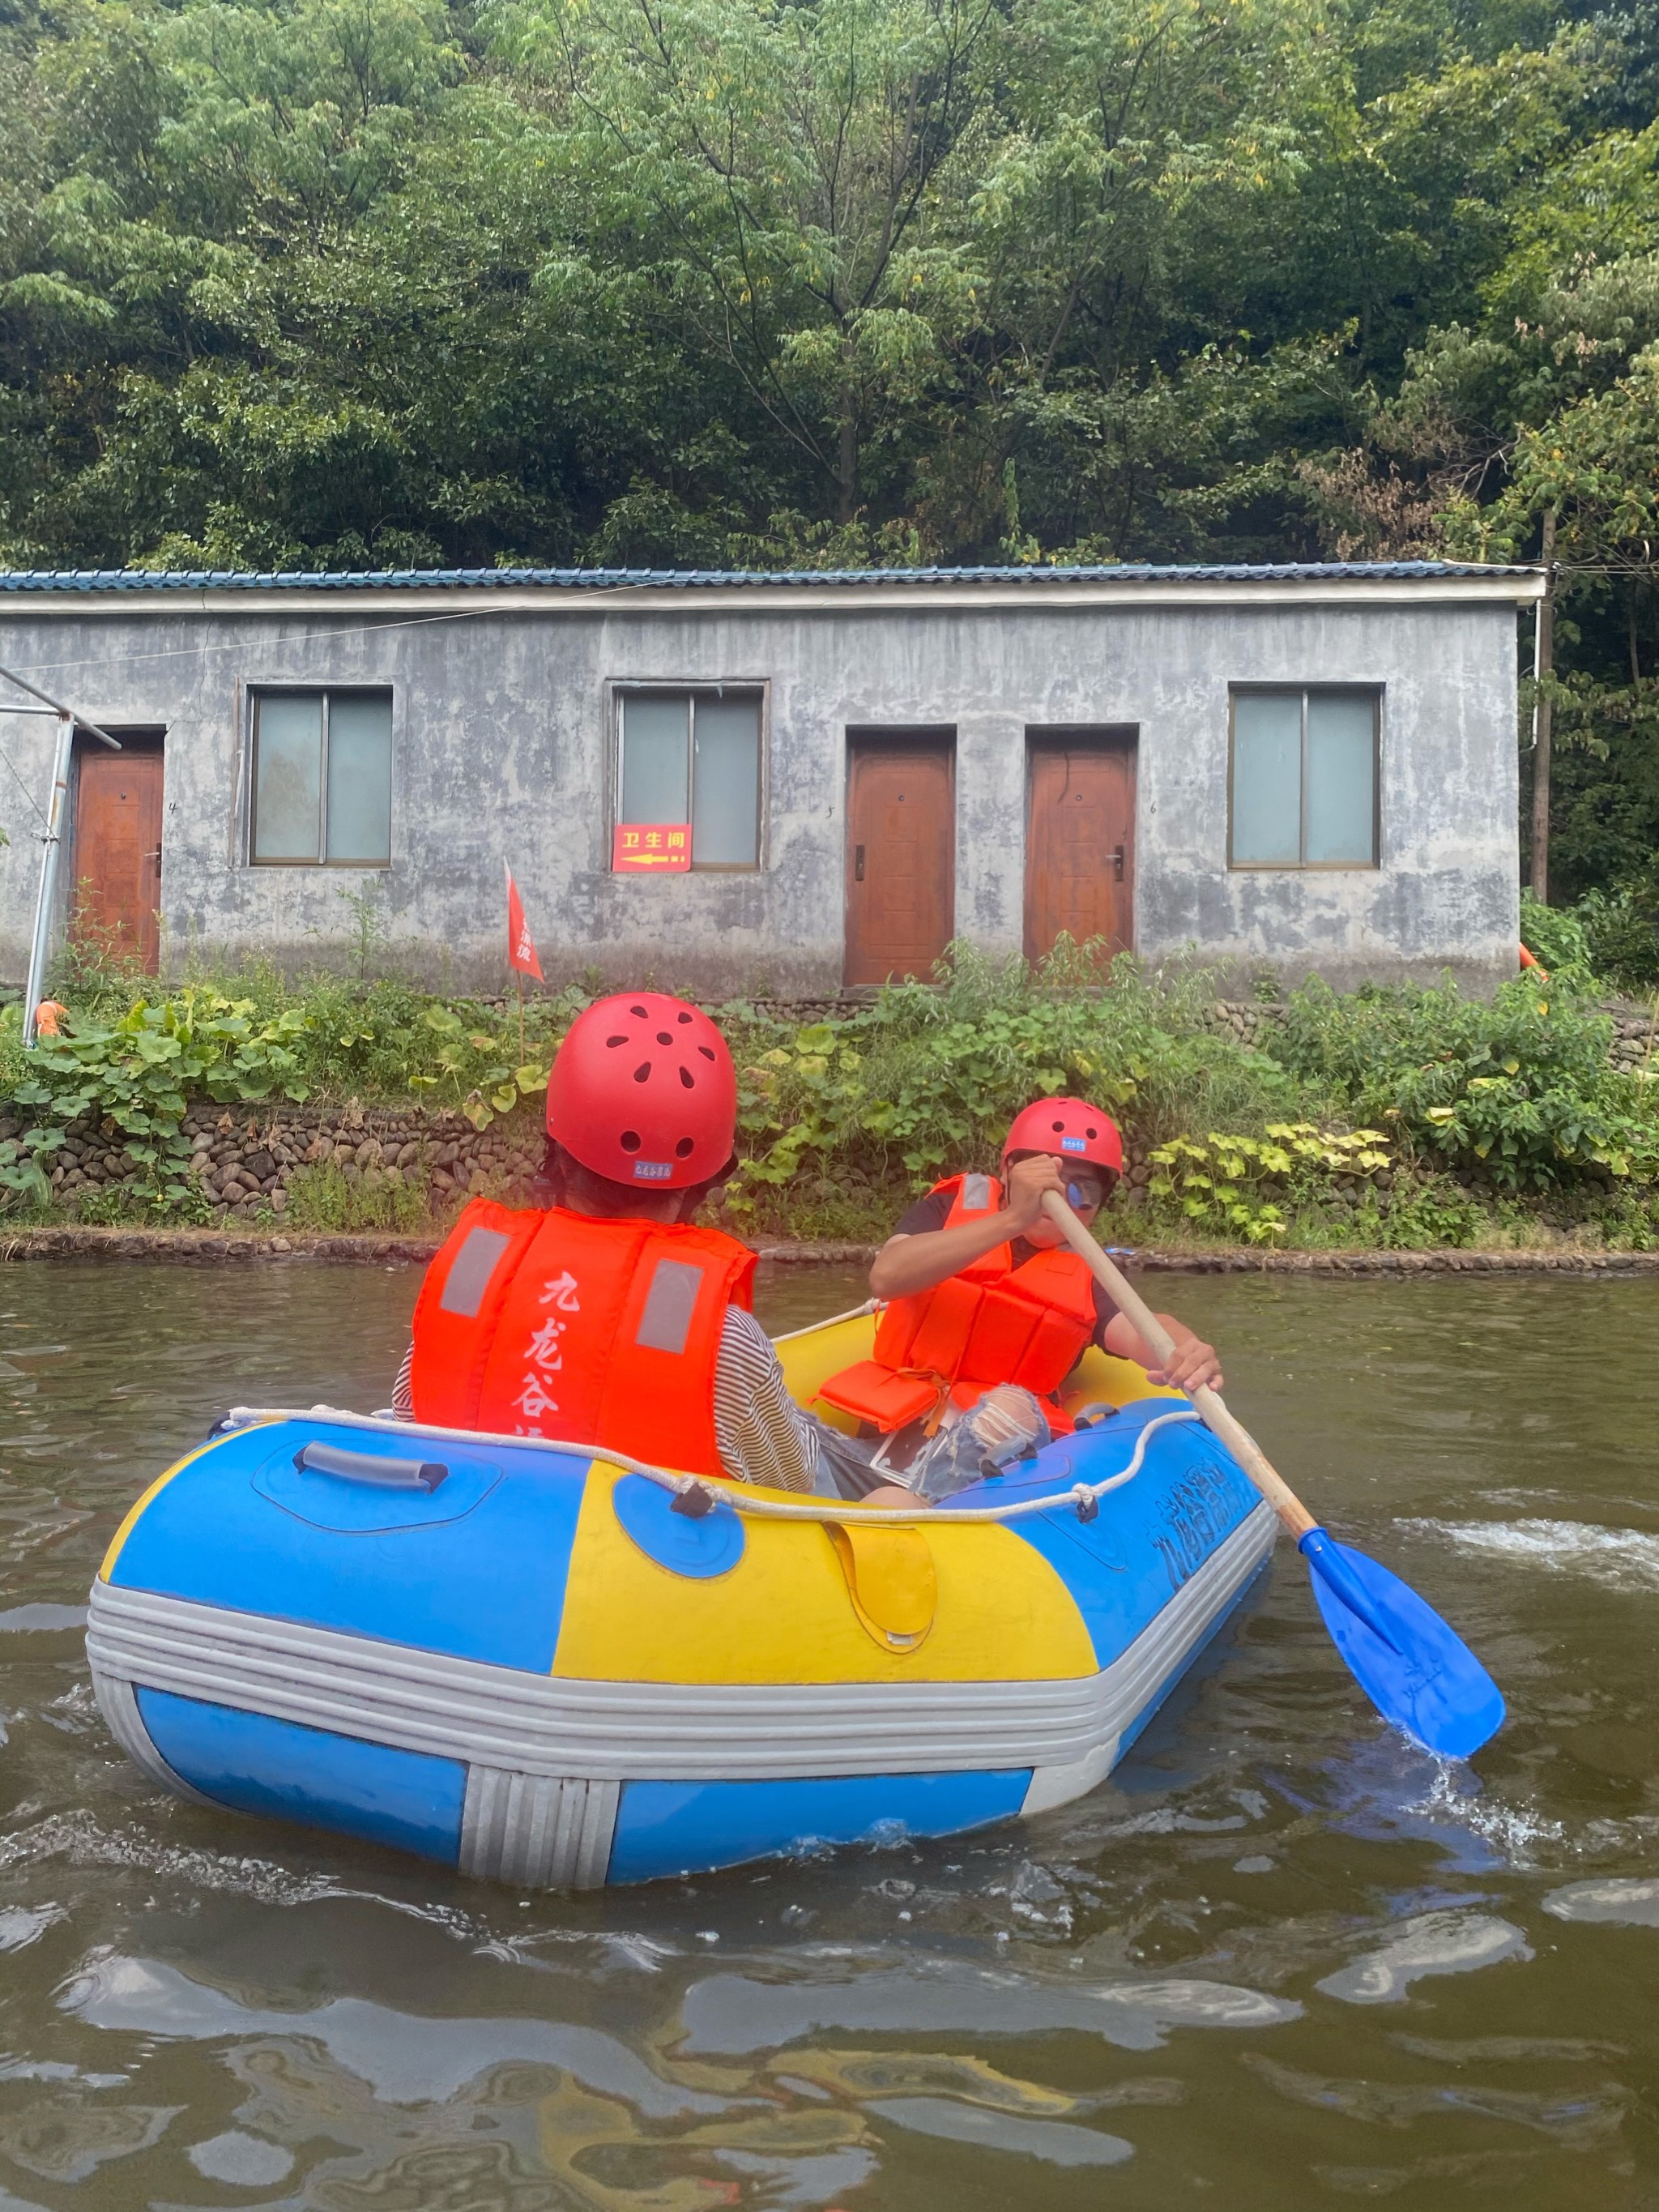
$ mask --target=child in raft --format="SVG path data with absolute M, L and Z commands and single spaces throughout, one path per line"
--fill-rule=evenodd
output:
M 1146 1366 L 1154 1381 L 1188 1391 L 1224 1380 L 1214 1349 L 1170 1315 L 1159 1316 L 1176 1343 L 1174 1358 L 1162 1364 L 1042 1211 L 1045 1194 L 1057 1191 L 1088 1226 L 1122 1173 L 1121 1135 L 1110 1118 L 1084 1100 L 1045 1097 L 1027 1107 L 1011 1126 L 1002 1151 L 1002 1177 L 966 1174 L 945 1180 L 907 1210 L 876 1257 L 869 1278 L 872 1294 L 887 1303 L 871 1358 L 830 1379 L 824 1400 L 886 1436 L 878 1462 L 903 1469 L 897 1479 L 931 1501 L 951 1496 L 980 1477 L 991 1455 L 1042 1445 L 1067 1423 L 1059 1404 L 1059 1388 L 1090 1345 Z
M 794 1406 L 771 1342 L 749 1309 L 755 1255 L 728 1236 L 694 1224 L 702 1201 L 733 1167 L 737 1099 L 732 1056 L 716 1025 L 695 1006 L 641 992 L 599 1000 L 574 1022 L 556 1057 L 547 1091 L 547 1152 L 533 1211 L 474 1198 L 428 1270 L 416 1309 L 412 1344 L 397 1380 L 392 1410 L 402 1418 L 447 1426 L 592 1443 L 680 1470 L 830 1497 L 860 1498 L 889 1480 L 866 1466 L 870 1454 Z

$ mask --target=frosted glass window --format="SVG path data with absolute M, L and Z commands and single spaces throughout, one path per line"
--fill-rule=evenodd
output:
M 1235 867 L 1375 866 L 1377 854 L 1376 811 L 1378 698 L 1374 691 L 1287 689 L 1281 690 L 1241 690 L 1233 694 L 1231 784 L 1230 863 Z
M 753 696 L 747 698 L 697 698 L 695 708 L 694 737 L 692 865 L 755 867 L 758 857 L 760 759 L 760 702 Z
M 320 843 L 323 705 L 321 694 L 260 697 L 256 708 L 252 856 L 256 861 L 318 861 Z
M 392 702 L 388 694 L 316 691 L 264 693 L 255 697 L 250 856 L 254 863 L 387 866 L 390 860 Z
M 691 823 L 691 867 L 753 869 L 760 865 L 763 699 L 758 692 L 687 691 L 624 693 L 620 699 L 620 752 L 617 822 L 621 824 Z
M 392 702 L 385 697 L 337 696 L 330 699 L 327 722 L 327 782 L 326 859 L 331 863 L 386 866 L 390 859 Z
M 1371 696 L 1336 693 L 1310 693 L 1307 703 L 1306 800 L 1306 860 L 1311 865 L 1371 865 L 1375 860 L 1376 705 Z
M 680 823 L 690 819 L 688 799 L 690 702 L 688 697 L 627 696 L 623 702 L 620 821 L 641 823 Z
M 1232 859 L 1234 865 L 1297 865 L 1301 854 L 1302 699 L 1298 693 L 1240 693 L 1234 700 L 1232 788 Z

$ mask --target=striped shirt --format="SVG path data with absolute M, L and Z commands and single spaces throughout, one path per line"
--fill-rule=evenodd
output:
M 801 1492 L 812 1492 L 818 1472 L 819 1444 L 814 1428 L 792 1401 L 773 1344 L 752 1314 L 734 1305 L 726 1308 L 715 1373 L 714 1415 L 716 1445 L 722 1468 L 730 1479 Z M 392 1410 L 400 1419 L 413 1419 L 411 1379 L 414 1350 L 412 1344 L 399 1369 L 392 1399 Z

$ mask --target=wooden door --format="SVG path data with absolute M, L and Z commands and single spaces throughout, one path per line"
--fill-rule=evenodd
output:
M 1080 945 L 1099 939 L 1111 954 L 1133 946 L 1136 744 L 1133 731 L 1054 730 L 1030 733 L 1030 787 L 1025 884 L 1024 949 L 1028 960 L 1043 958 L 1063 932 Z
M 927 981 L 954 933 L 954 732 L 918 732 L 891 736 L 854 733 L 850 745 L 845 980 L 851 985 L 870 985 L 910 975 Z
M 134 963 L 150 975 L 158 971 L 162 818 L 163 753 L 159 738 L 116 731 L 124 749 L 118 754 L 87 740 L 79 746 L 74 835 L 74 891 L 70 931 L 76 942 L 100 958 Z

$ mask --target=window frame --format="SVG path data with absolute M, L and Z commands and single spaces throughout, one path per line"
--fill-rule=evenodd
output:
M 1382 772 L 1385 684 L 1373 681 L 1300 683 L 1265 679 L 1232 683 L 1228 686 L 1227 864 L 1229 872 L 1376 872 L 1382 867 Z M 1319 695 L 1369 699 L 1372 711 L 1371 852 L 1368 860 L 1308 860 L 1307 857 L 1309 702 Z M 1236 707 L 1240 696 L 1284 696 L 1295 695 L 1300 701 L 1298 859 L 1281 860 L 1239 860 L 1234 854 L 1237 757 Z
M 753 861 L 697 862 L 694 855 L 684 874 L 745 876 L 764 873 L 768 868 L 770 736 L 770 679 L 733 678 L 716 679 L 633 678 L 612 680 L 607 686 L 608 753 L 604 867 L 613 877 L 634 872 L 617 870 L 611 865 L 613 833 L 622 821 L 625 707 L 628 698 L 686 698 L 692 707 L 687 719 L 687 801 L 689 816 L 695 821 L 696 702 L 700 698 L 753 697 L 757 706 L 757 749 L 756 787 L 756 856 Z
M 243 755 L 246 763 L 246 865 L 259 868 L 319 868 L 385 872 L 393 866 L 393 830 L 398 746 L 396 688 L 392 684 L 330 684 L 279 681 L 268 683 L 251 682 L 246 688 L 246 735 Z M 258 854 L 258 817 L 259 708 L 264 698 L 319 696 L 323 701 L 317 859 L 289 857 L 264 859 Z M 329 791 L 329 735 L 332 699 L 384 700 L 388 708 L 390 737 L 388 767 L 386 857 L 382 860 L 325 858 Z

